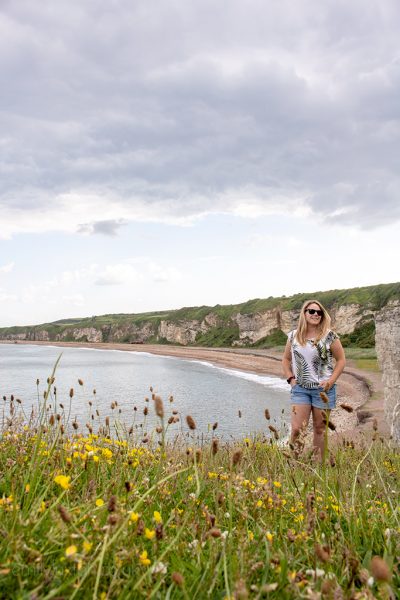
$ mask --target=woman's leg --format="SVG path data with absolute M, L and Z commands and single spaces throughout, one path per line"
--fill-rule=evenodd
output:
M 311 404 L 292 404 L 291 423 L 291 442 L 294 443 L 298 437 L 302 430 L 303 430 L 307 427 L 309 419 L 311 412 Z
M 325 435 L 326 427 L 326 419 L 330 420 L 329 419 L 330 410 L 323 410 L 312 406 L 313 424 L 313 446 L 317 456 L 322 459 L 324 452 Z

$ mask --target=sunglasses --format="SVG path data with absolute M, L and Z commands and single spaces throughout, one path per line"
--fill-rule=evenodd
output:
M 321 316 L 323 315 L 323 311 L 322 310 L 312 309 L 307 309 L 309 308 L 305 309 L 305 312 L 307 312 L 311 315 L 318 314 L 316 315 Z

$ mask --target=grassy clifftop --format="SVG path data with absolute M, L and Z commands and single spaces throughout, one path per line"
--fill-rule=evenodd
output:
M 121 327 L 134 324 L 139 327 L 146 323 L 152 323 L 156 329 L 162 320 L 174 323 L 196 320 L 201 321 L 211 312 L 219 318 L 220 322 L 214 331 L 203 335 L 204 339 L 195 340 L 202 345 L 217 346 L 229 343 L 230 338 L 235 339 L 237 331 L 233 331 L 231 317 L 237 313 L 246 314 L 252 314 L 272 309 L 278 307 L 283 310 L 299 309 L 305 300 L 312 298 L 317 298 L 329 309 L 343 305 L 353 304 L 360 305 L 360 309 L 380 310 L 390 299 L 400 299 L 400 282 L 394 283 L 340 290 L 318 291 L 298 294 L 291 296 L 271 297 L 264 299 L 253 299 L 240 304 L 192 307 L 184 307 L 176 310 L 152 312 L 133 314 L 109 314 L 80 318 L 63 319 L 50 323 L 29 326 L 0 328 L 0 337 L 33 331 L 46 330 L 51 336 L 71 328 L 83 328 L 92 327 L 98 329 L 117 326 Z M 366 332 L 360 332 L 365 338 Z

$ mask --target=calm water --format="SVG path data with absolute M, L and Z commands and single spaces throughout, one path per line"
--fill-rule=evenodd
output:
M 218 422 L 217 434 L 237 438 L 266 430 L 267 423 L 263 411 L 268 408 L 272 418 L 271 422 L 280 426 L 289 419 L 289 396 L 286 382 L 279 378 L 252 374 L 213 366 L 209 363 L 123 351 L 49 347 L 11 344 L 0 345 L 0 395 L 8 398 L 11 394 L 20 399 L 27 414 L 38 405 L 36 379 L 40 380 L 39 388 L 41 398 L 47 386 L 46 381 L 58 356 L 62 355 L 56 374 L 57 398 L 83 426 L 89 419 L 89 401 L 98 409 L 102 418 L 115 415 L 129 427 L 133 422 L 136 429 L 150 431 L 155 423 L 152 404 L 145 401 L 145 397 L 151 396 L 150 386 L 163 398 L 167 416 L 173 408 L 181 413 L 183 431 L 187 430 L 185 416 L 190 413 L 196 421 L 198 432 L 206 434 L 214 422 Z M 144 421 L 143 410 L 145 406 L 149 406 L 149 417 Z M 110 407 L 112 401 L 118 401 L 118 409 L 113 411 Z M 72 401 L 68 398 L 71 386 L 75 392 Z M 179 432 L 182 424 L 173 425 L 174 431 Z M 175 399 L 171 405 L 167 400 L 171 394 Z M 84 381 L 83 387 L 78 384 L 78 377 Z

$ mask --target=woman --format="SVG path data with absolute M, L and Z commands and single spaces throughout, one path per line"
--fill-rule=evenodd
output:
M 283 369 L 285 377 L 291 386 L 292 415 L 291 422 L 292 431 L 291 438 L 292 444 L 297 439 L 302 429 L 307 426 L 311 412 L 313 420 L 313 445 L 316 453 L 322 457 L 324 452 L 324 441 L 325 425 L 324 421 L 325 411 L 329 412 L 336 406 L 336 382 L 345 367 L 345 357 L 342 345 L 337 335 L 330 329 L 331 319 L 328 313 L 321 303 L 315 300 L 310 300 L 305 302 L 301 310 L 297 328 L 289 333 L 283 357 Z M 328 398 L 329 402 L 324 401 L 320 393 L 325 392 L 324 396 Z M 335 360 L 335 366 L 333 366 L 332 356 Z

